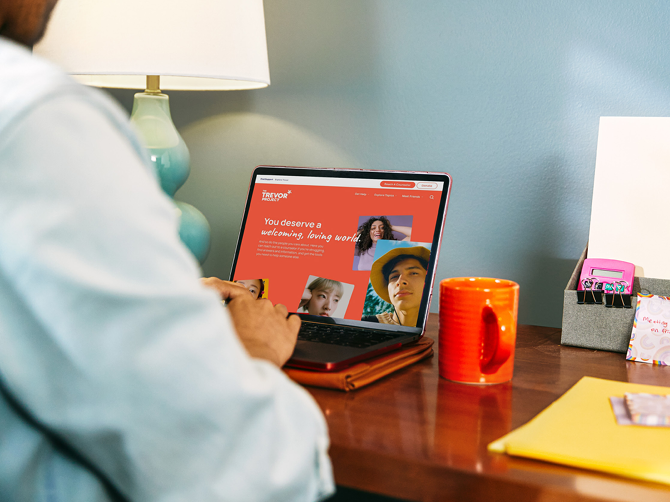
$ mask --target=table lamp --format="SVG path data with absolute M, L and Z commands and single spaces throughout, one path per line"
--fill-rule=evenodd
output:
M 145 89 L 142 93 L 135 94 L 131 120 L 149 152 L 164 191 L 171 197 L 186 180 L 190 171 L 190 156 L 187 148 L 171 119 L 168 96 L 160 90 L 240 90 L 266 87 L 270 84 L 262 0 L 190 0 L 186 1 L 130 0 L 60 0 L 54 10 L 44 38 L 34 49 L 35 53 L 54 61 L 83 83 L 99 87 Z M 209 251 L 210 228 L 203 214 L 190 204 L 174 201 L 180 216 L 180 237 L 202 265 Z

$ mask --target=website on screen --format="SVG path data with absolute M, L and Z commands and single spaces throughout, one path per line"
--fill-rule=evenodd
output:
M 260 176 L 256 179 L 233 279 L 242 282 L 259 297 L 268 298 L 274 303 L 282 303 L 292 312 L 343 319 L 415 326 L 428 266 L 443 186 L 443 182 L 420 182 L 408 180 L 359 180 L 343 178 L 314 178 L 303 176 Z

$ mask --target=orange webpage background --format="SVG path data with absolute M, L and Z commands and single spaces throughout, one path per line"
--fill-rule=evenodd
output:
M 381 188 L 327 187 L 256 183 L 233 279 L 268 279 L 268 297 L 274 304 L 283 303 L 290 312 L 296 312 L 310 274 L 355 286 L 344 317 L 353 320 L 361 320 L 370 271 L 353 270 L 355 239 L 360 216 L 413 215 L 411 242 L 432 243 L 441 195 L 440 191 L 390 190 Z M 284 236 L 272 235 L 280 232 L 291 234 Z

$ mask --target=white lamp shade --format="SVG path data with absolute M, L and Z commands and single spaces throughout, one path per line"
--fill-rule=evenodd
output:
M 146 75 L 161 75 L 161 90 L 228 90 L 261 88 L 270 84 L 262 0 L 60 0 L 54 10 L 44 38 L 34 47 L 34 52 L 55 62 L 83 83 L 104 87 L 145 89 Z

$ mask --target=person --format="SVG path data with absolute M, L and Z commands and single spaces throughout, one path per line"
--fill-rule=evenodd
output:
M 310 282 L 303 293 L 298 309 L 313 315 L 325 317 L 330 317 L 335 311 L 344 293 L 342 282 L 318 277 Z
M 355 254 L 359 257 L 357 269 L 363 271 L 371 270 L 378 240 L 397 240 L 392 232 L 397 232 L 404 235 L 403 241 L 408 241 L 411 237 L 411 227 L 407 226 L 393 225 L 386 216 L 372 216 L 358 228 L 355 249 Z
M 243 286 L 249 291 L 254 299 L 259 299 L 263 296 L 264 290 L 264 283 L 263 279 L 251 279 L 249 280 L 235 280 L 234 282 Z
M 374 262 L 371 272 L 370 281 L 375 291 L 380 298 L 393 306 L 393 312 L 387 312 L 371 316 L 363 316 L 362 320 L 370 322 L 376 322 L 406 326 L 416 326 L 430 257 L 430 251 L 421 245 L 411 247 L 398 247 L 389 251 Z
M 176 211 L 171 200 L 163 193 L 124 112 L 101 92 L 78 85 L 59 69 L 30 53 L 29 47 L 42 33 L 55 0 L 6 0 L 0 3 L 0 349 L 0 500 L 91 502 L 132 501 L 238 501 L 315 500 L 333 492 L 326 422 L 311 395 L 285 377 L 280 367 L 292 354 L 300 323 L 297 316 L 287 317 L 287 308 L 252 298 L 244 287 L 211 277 L 206 288 L 201 284 L 198 263 L 179 240 Z

